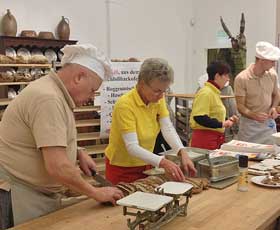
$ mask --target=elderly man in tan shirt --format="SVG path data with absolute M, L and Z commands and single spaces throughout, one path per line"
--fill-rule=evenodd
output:
M 82 178 L 75 164 L 79 159 L 81 169 L 86 175 L 91 176 L 91 169 L 95 169 L 95 164 L 85 151 L 77 151 L 77 145 L 75 121 L 73 113 L 74 107 L 82 105 L 94 96 L 95 91 L 100 87 L 103 79 L 110 74 L 110 61 L 91 44 L 67 46 L 63 49 L 64 55 L 62 61 L 63 67 L 57 73 L 53 72 L 31 83 L 15 98 L 7 108 L 0 124 L 0 159 L 1 171 L 0 176 L 9 180 L 11 187 L 12 202 L 15 225 L 56 210 L 62 207 L 61 200 L 65 186 L 96 200 L 102 202 L 108 201 L 114 203 L 123 196 L 122 192 L 116 188 L 111 187 L 95 188 Z
M 271 135 L 276 132 L 276 128 L 275 119 L 278 115 L 276 108 L 280 101 L 278 85 L 278 79 L 277 74 L 274 68 L 275 63 L 280 57 L 280 49 L 267 42 L 258 42 L 256 45 L 256 59 L 255 63 L 250 65 L 249 67 L 237 75 L 234 84 L 234 88 L 238 111 L 242 115 L 240 120 L 238 136 L 238 140 L 264 144 L 272 144 L 273 142 Z

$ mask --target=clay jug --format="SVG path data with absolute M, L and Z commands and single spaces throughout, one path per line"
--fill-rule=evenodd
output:
M 15 18 L 11 13 L 9 9 L 8 9 L 6 14 L 3 16 L 2 21 L 2 29 L 3 35 L 10 36 L 16 36 L 17 32 L 17 23 Z
M 63 15 L 62 18 L 57 27 L 57 34 L 59 39 L 64 40 L 68 40 L 70 35 L 70 32 L 69 19 L 64 17 Z

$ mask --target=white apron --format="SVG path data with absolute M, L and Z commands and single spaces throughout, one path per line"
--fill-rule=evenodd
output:
M 85 196 L 81 197 L 73 197 L 65 198 L 62 194 L 57 194 L 47 195 L 35 190 L 32 188 L 22 183 L 17 179 L 11 175 L 4 169 L 0 165 L 0 178 L 5 180 L 9 182 L 11 190 L 11 195 L 12 205 L 14 224 L 17 225 L 33 219 L 47 214 L 68 206 L 79 202 L 86 198 Z
M 243 141 L 256 143 L 263 144 L 273 144 L 273 140 L 271 136 L 272 134 L 277 132 L 276 129 L 276 125 L 275 120 L 271 119 L 269 119 L 264 122 L 260 122 L 241 116 L 239 126 L 239 131 L 237 137 L 238 140 Z

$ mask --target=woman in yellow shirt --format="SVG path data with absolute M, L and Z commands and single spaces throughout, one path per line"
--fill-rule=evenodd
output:
M 196 172 L 193 163 L 189 158 L 170 120 L 163 95 L 173 81 L 174 77 L 173 70 L 166 60 L 155 58 L 150 58 L 145 60 L 141 66 L 136 87 L 119 98 L 114 107 L 108 147 L 105 152 L 106 158 L 106 178 L 115 184 L 121 181 L 126 182 L 131 182 L 146 176 L 142 173 L 151 165 L 164 168 L 167 174 L 173 179 L 177 181 L 184 181 L 184 175 L 179 166 L 161 156 L 156 155 L 152 153 L 155 144 L 156 138 L 160 130 L 169 145 L 181 156 L 183 169 L 193 176 Z
M 196 95 L 193 103 L 191 115 L 190 120 L 190 124 L 193 131 L 192 133 L 191 146 L 200 148 L 209 149 L 219 149 L 222 143 L 223 144 L 225 139 L 224 134 L 225 128 L 231 127 L 234 123 L 238 121 L 238 117 L 234 115 L 227 120 L 226 119 L 226 110 L 224 106 L 220 97 L 221 91 L 220 91 L 229 81 L 229 76 L 230 68 L 227 64 L 220 61 L 214 61 L 207 66 L 208 81 L 205 83 L 204 87 L 200 89 Z

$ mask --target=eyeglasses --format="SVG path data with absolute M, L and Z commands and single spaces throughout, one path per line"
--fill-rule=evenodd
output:
M 153 88 L 153 87 L 148 84 L 146 84 L 151 90 L 153 93 L 153 94 L 158 95 L 158 96 L 163 94 L 167 92 L 166 91 L 168 90 L 168 88 L 164 90 L 158 89 Z

